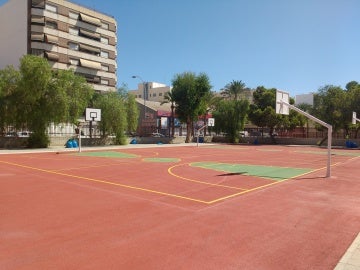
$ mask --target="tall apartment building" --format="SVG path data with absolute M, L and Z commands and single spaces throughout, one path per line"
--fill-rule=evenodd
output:
M 8 65 L 18 66 L 20 58 L 27 53 L 47 58 L 53 69 L 74 69 L 76 74 L 84 76 L 88 82 L 92 84 L 96 91 L 109 91 L 116 89 L 116 73 L 117 67 L 116 60 L 117 52 L 116 21 L 113 17 L 65 0 L 10 0 L 0 7 L 0 31 L 1 35 L 0 50 L 0 70 Z

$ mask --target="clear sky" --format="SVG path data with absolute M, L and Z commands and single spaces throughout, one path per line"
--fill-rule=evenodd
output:
M 190 71 L 197 73 L 205 72 L 209 77 L 214 90 L 219 90 L 233 80 L 242 80 L 250 89 L 258 86 L 273 87 L 290 92 L 290 96 L 317 91 L 320 87 L 330 84 L 343 87 L 351 80 L 360 81 L 360 0 L 73 0 L 73 2 L 86 6 L 115 17 L 118 25 L 118 84 L 126 83 L 130 89 L 135 89 L 140 80 L 132 79 L 131 75 L 140 75 L 144 81 L 154 81 L 170 85 L 175 74 Z

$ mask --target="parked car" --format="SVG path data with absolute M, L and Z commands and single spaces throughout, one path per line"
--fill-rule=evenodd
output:
M 17 135 L 17 133 L 15 132 L 7 132 L 5 135 L 5 137 L 16 137 Z
M 248 131 L 240 131 L 240 133 L 239 133 L 241 137 L 249 137 L 249 135 Z
M 166 136 L 160 133 L 153 133 L 152 132 L 151 137 L 164 137 Z
M 21 132 L 17 132 L 17 136 L 20 137 L 29 137 L 31 133 L 32 132 L 27 131 L 23 131 Z

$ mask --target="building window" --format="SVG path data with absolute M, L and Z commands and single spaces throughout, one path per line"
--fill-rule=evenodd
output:
M 54 29 L 58 29 L 58 27 L 57 22 L 53 21 L 46 21 L 45 24 L 47 28 Z
M 55 53 L 51 52 L 45 52 L 45 55 L 48 60 L 53 61 L 58 61 L 59 59 L 59 55 Z
M 98 41 L 102 40 L 101 39 L 101 37 L 99 33 L 94 32 L 83 29 L 79 29 L 79 36 L 85 37 L 91 39 Z
M 101 37 L 101 42 L 104 44 L 109 44 L 109 39 L 104 37 Z
M 102 22 L 101 24 L 101 28 L 106 29 L 108 30 L 109 28 L 109 24 Z
M 33 55 L 40 56 L 44 56 L 44 50 L 40 49 L 33 49 L 35 48 L 31 49 L 31 54 Z
M 41 16 L 32 16 L 31 20 L 31 24 L 34 25 L 45 25 L 45 17 Z
M 98 76 L 94 76 L 87 74 L 78 73 L 77 75 L 79 75 L 85 77 L 86 81 L 89 83 L 97 84 L 100 83 L 100 77 Z
M 44 42 L 45 40 L 45 35 L 42 33 L 31 33 L 31 41 Z
M 87 15 L 83 13 L 80 13 L 79 15 L 79 19 L 84 22 L 97 26 L 99 26 L 99 28 L 102 24 L 100 19 Z
M 103 79 L 101 79 L 101 84 L 104 85 L 109 85 L 109 80 Z
M 77 20 L 79 16 L 79 14 L 71 11 L 69 13 L 69 18 Z
M 57 6 L 51 5 L 46 3 L 45 5 L 45 9 L 48 11 L 55 13 L 57 13 Z
M 45 1 L 43 0 L 32 0 L 32 7 L 39 8 L 43 8 L 41 9 L 45 8 Z
M 80 44 L 79 47 L 79 51 L 80 51 L 90 54 L 98 56 L 100 55 L 100 49 L 95 47 L 89 46 L 84 44 Z
M 156 93 L 153 93 L 153 97 L 156 97 Z
M 101 70 L 101 65 L 100 63 L 89 60 L 83 59 L 81 57 L 80 62 L 80 66 L 91 69 L 100 70 Z
M 101 51 L 101 52 L 100 56 L 104 58 L 109 58 L 109 53 L 104 51 Z
M 70 42 L 68 44 L 70 50 L 79 50 L 79 44 Z
M 57 36 L 47 35 L 46 33 L 45 38 L 46 42 L 50 44 L 58 44 L 58 38 Z
M 159 97 L 163 95 L 163 93 L 159 93 Z
M 103 64 L 101 69 L 104 71 L 108 72 L 109 70 L 109 66 L 104 65 Z
M 76 28 L 69 28 L 69 33 L 72 35 L 78 35 L 79 34 L 79 30 Z
M 69 61 L 70 64 L 76 66 L 80 65 L 79 64 L 79 59 L 74 59 L 70 58 Z

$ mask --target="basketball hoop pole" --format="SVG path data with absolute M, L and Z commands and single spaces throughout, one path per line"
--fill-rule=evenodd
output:
M 79 144 L 78 145 L 78 151 L 80 154 L 81 150 L 81 141 L 82 125 L 82 119 L 79 119 L 78 125 L 77 126 L 79 130 L 78 137 Z
M 79 126 L 79 133 L 78 137 L 79 141 L 79 147 L 78 151 L 80 154 L 81 150 L 81 123 Z
M 197 132 L 198 133 L 197 136 L 197 147 L 199 147 L 199 132 L 204 129 L 208 126 L 206 123 L 205 125 L 198 129 Z
M 281 106 L 285 105 L 310 119 L 327 128 L 328 128 L 328 152 L 327 169 L 326 176 L 327 178 L 331 177 L 331 156 L 332 136 L 332 125 L 328 124 L 317 118 L 309 114 L 290 104 L 289 103 L 282 100 L 281 100 L 277 102 L 280 103 Z
M 204 122 L 204 126 L 203 126 L 197 130 L 197 147 L 199 147 L 199 132 L 207 127 L 213 127 L 215 124 L 215 120 L 214 118 L 210 118 L 206 121 L 208 122 Z M 205 137 L 204 138 L 205 140 Z

